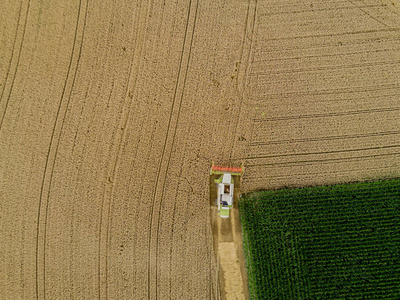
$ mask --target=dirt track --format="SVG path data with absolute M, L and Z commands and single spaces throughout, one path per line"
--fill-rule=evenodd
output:
M 1 12 L 0 105 L 0 299 L 30 298 L 215 299 L 219 294 L 209 215 L 208 169 L 210 161 L 245 163 L 246 172 L 242 182 L 242 192 L 260 188 L 326 183 L 399 175 L 400 108 L 398 103 L 400 84 L 400 11 L 388 1 L 313 1 L 238 1 L 233 3 L 220 1 L 115 1 L 87 2 L 83 1 L 25 1 L 3 3 Z

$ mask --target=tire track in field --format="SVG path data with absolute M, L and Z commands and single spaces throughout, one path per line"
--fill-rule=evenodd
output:
M 307 176 L 311 178 L 320 177 L 324 175 L 331 177 L 335 175 L 340 175 L 351 174 L 359 172 L 359 167 L 354 169 L 349 169 L 345 171 L 341 170 L 337 171 L 330 170 L 321 172 L 322 171 L 316 172 L 299 173 L 295 173 L 280 175 L 276 175 L 254 176 L 248 176 L 248 180 L 256 181 L 260 181 L 274 179 L 280 180 L 293 178 L 294 176 L 298 175 L 302 177 Z M 388 170 L 387 166 L 381 166 L 383 167 L 362 168 L 365 173 L 371 174 L 377 170 Z M 362 180 L 371 179 L 370 177 L 365 177 L 359 178 L 358 174 L 358 180 Z M 325 185 L 328 183 L 320 183 L 317 185 Z M 280 186 L 273 185 L 274 189 L 275 188 Z M 352 180 L 345 180 L 348 182 Z M 261 188 L 265 190 L 265 187 Z
M 13 59 L 16 46 L 16 41 L 17 41 L 19 25 L 21 17 L 22 8 L 23 0 L 21 0 L 19 10 L 17 21 L 17 24 L 15 32 L 13 44 L 12 46 L 11 57 L 10 57 L 7 69 L 5 76 L 4 82 L 2 90 L 0 94 L 0 103 L 1 103 L 7 82 L 9 75 Z M 22 41 L 23 43 L 23 38 Z
M 380 84 L 380 85 L 368 87 L 364 86 L 351 87 L 347 87 L 332 89 L 323 89 L 307 91 L 303 91 L 289 92 L 264 94 L 263 96 L 270 98 L 282 98 L 280 99 L 289 98 L 295 96 L 303 96 L 312 95 L 314 96 L 338 94 L 350 94 L 355 93 L 368 92 L 381 91 L 391 89 L 400 89 L 400 84 Z
M 163 260 L 157 264 L 169 265 L 169 273 L 168 277 L 160 271 L 160 276 L 158 282 L 160 287 L 167 286 L 156 295 L 162 299 L 180 299 L 183 295 L 183 291 L 176 288 L 182 274 L 186 274 L 191 271 L 181 272 L 176 272 L 181 268 L 185 268 L 179 263 L 181 257 L 185 254 L 185 250 L 181 249 L 187 244 L 180 239 L 188 237 L 190 228 L 188 226 L 190 219 L 188 215 L 191 208 L 187 203 L 193 196 L 197 192 L 193 188 L 194 183 L 190 177 L 192 174 L 191 170 L 200 168 L 199 162 L 205 159 L 204 163 L 208 165 L 208 160 L 201 156 L 203 150 L 201 145 L 205 145 L 204 141 L 208 136 L 202 132 L 200 139 L 196 138 L 198 134 L 197 130 L 199 117 L 205 113 L 207 105 L 198 105 L 195 99 L 200 98 L 197 93 L 203 89 L 197 86 L 195 90 L 191 90 L 193 96 L 188 98 L 191 102 L 185 101 L 182 110 L 182 118 L 177 129 L 175 129 L 176 138 L 172 147 L 173 154 L 169 158 L 170 162 L 166 179 L 170 186 L 175 186 L 174 190 L 170 189 L 164 184 L 161 199 L 165 205 L 160 204 L 161 211 L 157 235 L 157 257 Z M 207 272 L 210 284 L 205 284 L 204 289 L 208 289 L 208 294 L 207 298 L 214 299 L 218 288 L 213 280 L 213 257 L 210 250 L 209 254 L 211 259 L 207 262 L 211 271 Z M 188 77 L 188 82 L 193 76 L 193 69 L 196 70 L 196 62 L 193 58 L 191 62 Z M 198 41 L 196 36 L 193 52 L 197 54 L 198 46 Z M 204 11 L 199 3 L 199 16 L 204 15 Z M 200 259 L 191 256 L 186 258 L 195 262 Z M 194 120 L 194 123 L 187 127 L 187 120 Z M 169 251 L 162 247 L 163 243 L 169 246 Z M 209 67 L 209 62 L 202 66 L 205 70 Z M 169 280 L 169 284 L 163 284 L 163 279 Z M 201 28 L 202 24 L 199 19 L 197 26 Z M 181 157 L 179 164 L 176 163 L 177 157 Z M 196 33 L 202 31 L 196 27 Z M 170 200 L 174 199 L 173 203 L 169 203 L 168 199 Z M 179 179 L 177 182 L 174 181 L 175 177 Z M 192 107 L 188 112 L 187 107 Z M 168 232 L 168 237 L 163 236 Z M 170 178 L 173 183 L 169 182 Z M 171 240 L 171 244 L 167 243 Z M 189 294 L 185 295 L 189 298 Z
M 380 62 L 370 62 L 350 64 L 337 65 L 333 65 L 313 67 L 306 68 L 290 69 L 284 69 L 278 70 L 280 69 L 273 70 L 266 72 L 258 72 L 257 75 L 259 76 L 274 75 L 292 73 L 299 73 L 312 72 L 323 71 L 343 69 L 349 69 L 367 67 L 368 67 L 391 65 L 397 62 L 395 61 L 382 61 Z
M 198 143 L 199 145 L 196 149 L 195 160 L 190 160 L 186 163 L 186 155 L 182 157 L 182 162 L 179 167 L 179 173 L 175 178 L 181 179 L 177 182 L 173 197 L 167 199 L 175 199 L 171 216 L 172 220 L 184 219 L 185 215 L 177 215 L 177 205 L 183 205 L 177 201 L 179 201 L 179 194 L 182 185 L 187 186 L 187 196 L 185 199 L 192 197 L 195 192 L 189 179 L 183 175 L 185 170 L 185 166 L 191 165 L 191 162 L 196 162 L 201 159 L 201 153 L 202 149 L 200 145 L 204 145 L 204 141 L 206 136 L 202 134 L 199 143 L 197 140 L 193 141 L 193 139 L 188 137 L 195 137 L 195 133 L 192 134 L 192 129 L 197 128 L 194 126 L 186 126 L 186 129 L 177 136 L 180 137 L 187 137 L 189 138 L 184 138 L 184 146 L 179 148 L 179 152 L 185 154 L 192 154 L 188 148 L 189 143 Z M 173 221 L 171 227 L 172 227 L 171 240 L 172 242 L 169 253 L 169 295 L 168 299 L 175 299 L 172 295 L 172 269 L 173 254 L 174 246 L 178 246 L 173 243 L 174 239 L 174 235 L 178 231 L 174 229 L 178 223 Z M 194 109 L 190 111 L 190 115 L 185 115 L 186 118 L 192 120 L 196 114 L 201 114 L 201 112 Z M 159 245 L 160 223 L 161 217 L 160 217 L 158 222 L 157 243 L 157 251 L 159 250 Z M 213 285 L 211 282 L 208 286 L 210 299 L 212 299 L 212 294 Z M 164 183 L 161 199 L 163 202 L 165 190 L 166 185 Z M 211 266 L 212 264 L 210 260 L 210 271 L 212 270 Z M 157 253 L 157 257 L 160 257 L 159 252 Z M 168 165 L 171 158 L 172 154 L 169 158 Z M 161 209 L 161 215 L 164 212 Z M 194 102 L 192 106 L 196 106 Z M 210 279 L 213 277 L 210 274 Z M 175 133 L 177 130 L 175 127 Z M 179 257 L 179 254 L 175 255 Z
M 344 116 L 355 115 L 386 112 L 392 112 L 399 111 L 400 107 L 395 107 L 391 108 L 378 108 L 374 109 L 362 110 L 343 112 L 335 112 L 320 114 L 301 115 L 295 116 L 285 116 L 269 118 L 256 118 L 252 119 L 252 122 L 266 122 L 275 121 L 290 120 L 305 119 L 312 118 L 333 117 Z
M 387 94 L 373 95 L 374 96 L 357 97 L 332 99 L 318 99 L 315 101 L 311 101 L 310 99 L 309 103 L 325 103 L 330 102 L 328 103 L 342 102 L 346 101 L 352 103 L 357 103 L 356 99 L 357 100 L 366 100 L 377 99 L 379 96 L 379 98 L 386 97 L 390 98 L 391 97 L 398 97 L 400 94 L 400 93 L 396 92 L 395 94 L 391 93 Z
M 331 158 L 325 159 L 319 159 L 300 161 L 278 162 L 272 163 L 248 164 L 247 167 L 268 166 L 286 165 L 295 166 L 301 166 L 308 165 L 316 163 L 321 163 L 321 164 L 333 162 L 338 163 L 336 162 L 349 161 L 357 161 L 361 159 L 368 158 L 384 157 L 388 156 L 399 155 L 400 153 L 400 152 L 396 152 L 394 153 L 375 154 L 371 155 L 363 155 L 352 157 Z
M 84 12 L 82 12 L 82 0 L 80 0 L 77 12 L 77 17 L 74 40 L 71 52 L 71 56 L 65 81 L 56 116 L 48 149 L 40 191 L 37 221 L 36 254 L 36 295 L 38 299 L 46 297 L 46 262 L 46 244 L 47 222 L 49 204 L 50 192 L 52 181 L 53 173 L 60 141 L 60 137 L 62 133 L 65 119 L 75 81 L 82 49 L 84 36 L 84 31 L 86 23 L 88 0 L 86 3 L 86 7 Z M 78 50 L 77 43 L 80 22 L 82 17 L 81 15 L 84 15 L 82 28 L 81 31 L 81 43 Z M 41 257 L 42 271 L 43 274 L 39 274 L 40 257 L 39 253 L 41 249 L 42 253 Z M 72 72 L 74 60 L 75 60 L 75 70 Z M 41 288 L 39 277 L 41 277 L 42 283 Z M 38 246 L 42 242 L 42 249 Z M 41 236 L 44 241 L 40 242 Z M 42 290 L 42 294 L 40 295 L 40 290 Z M 79 52 L 75 55 L 74 55 L 76 51 Z
M 272 12 L 263 14 L 262 17 L 269 16 L 284 15 L 289 14 L 289 15 L 301 13 L 316 13 L 326 11 L 335 11 L 341 10 L 356 9 L 356 7 L 352 6 L 344 6 L 342 7 L 320 8 L 318 10 L 317 8 L 300 10 L 294 11 L 290 11 L 284 12 L 286 11 L 276 12 Z M 381 4 L 377 4 L 379 5 L 365 5 L 361 8 L 376 8 L 384 6 Z M 345 1 L 341 1 L 342 3 L 347 2 Z
M 396 100 L 400 86 L 396 78 L 398 74 L 399 23 L 394 14 L 378 1 L 345 1 L 340 3 L 335 1 L 328 4 L 318 3 L 310 10 L 306 3 L 300 2 L 276 8 L 272 5 L 260 8 L 257 41 L 252 68 L 249 75 L 253 94 L 253 100 L 257 106 L 253 113 L 250 125 L 254 128 L 243 158 L 252 174 L 259 174 L 260 178 L 246 172 L 244 179 L 246 187 L 256 186 L 280 187 L 286 185 L 296 185 L 328 182 L 368 176 L 365 167 L 386 167 L 371 173 L 385 176 L 393 172 L 399 154 L 397 116 L 400 109 Z M 340 168 L 344 173 L 349 169 L 353 170 L 351 174 L 327 176 L 328 172 Z M 390 28 L 367 17 L 365 13 L 383 20 Z M 315 172 L 315 179 L 307 176 L 308 172 L 314 172 L 319 170 L 323 175 L 323 180 Z M 267 175 L 284 175 L 290 173 L 281 180 Z M 336 27 L 323 26 L 335 23 L 341 24 Z M 309 20 L 302 20 L 300 16 L 310 16 Z M 294 16 L 290 11 L 304 12 Z M 347 11 L 341 7 L 354 6 Z M 276 15 L 271 20 L 270 15 Z M 359 170 L 354 170 L 358 164 Z
M 250 57 L 252 53 L 254 38 L 255 40 L 255 27 L 257 16 L 257 12 L 258 0 L 254 0 L 254 4 L 254 8 L 252 12 L 252 17 L 250 17 L 251 5 L 253 2 L 249 0 L 246 15 L 245 26 L 243 34 L 241 51 L 239 56 L 240 58 L 240 62 L 238 68 L 238 74 L 240 74 L 241 69 L 243 60 L 245 53 L 246 38 L 250 40 L 249 43 L 249 49 L 246 49 L 246 65 L 244 68 L 241 89 L 239 86 L 239 76 L 236 77 L 236 82 L 235 87 L 237 90 L 237 94 L 239 98 L 239 109 L 235 123 L 233 139 L 233 144 L 231 148 L 230 155 L 230 161 L 232 161 L 233 155 L 237 140 L 236 135 L 238 131 L 238 127 L 244 103 L 244 93 L 248 75 L 248 71 L 250 66 Z M 249 25 L 249 19 L 251 18 L 250 23 Z M 250 33 L 247 31 L 250 30 Z
M 374 16 L 370 13 L 365 10 L 365 8 L 369 8 L 369 7 L 365 5 L 363 6 L 359 6 L 354 2 L 356 1 L 348 0 L 348 2 L 349 2 L 355 6 L 358 9 L 369 17 L 371 18 L 380 24 L 383 25 L 388 28 L 392 29 L 395 28 L 387 24 L 381 20 Z
M 16 60 L 16 64 L 14 74 L 12 77 L 11 82 L 10 89 L 8 93 L 7 99 L 5 101 L 5 106 L 0 121 L 0 130 L 1 130 L 4 120 L 9 103 L 12 93 L 16 77 L 17 77 L 18 69 L 25 37 L 27 23 L 30 7 L 30 0 L 28 0 L 28 2 L 26 10 L 24 23 L 22 31 L 21 43 L 20 43 Z M 7 82 L 8 76 L 10 70 L 14 55 L 15 44 L 17 39 L 18 33 L 19 23 L 21 14 L 21 10 L 18 17 L 17 29 L 13 46 L 12 55 L 9 65 L 7 73 L 7 77 L 5 82 L 3 88 L 0 99 L 0 103 L 2 101 L 5 88 Z M 22 10 L 22 1 L 21 3 L 21 8 Z
M 340 150 L 325 151 L 317 152 L 307 152 L 299 153 L 283 154 L 273 155 L 255 156 L 247 157 L 243 158 L 247 161 L 248 160 L 270 158 L 288 157 L 293 156 L 301 156 L 312 155 L 329 154 L 340 153 L 355 152 L 373 150 L 385 149 L 396 148 L 400 147 L 400 143 L 395 145 L 382 146 L 363 148 L 352 149 Z
M 172 270 L 173 250 L 173 243 L 170 248 L 170 256 L 169 254 L 170 262 L 170 271 L 169 275 L 170 279 L 169 299 L 172 299 L 171 294 L 172 296 Z M 172 214 L 172 220 L 175 220 L 177 204 L 178 195 L 180 186 L 182 182 L 180 180 L 176 186 L 174 198 L 175 199 L 174 206 Z M 179 174 L 177 178 L 182 178 L 183 170 L 183 166 L 181 166 L 180 169 Z M 172 225 L 173 230 L 172 231 L 172 235 L 171 239 L 173 242 L 173 236 L 175 231 L 174 229 L 175 221 Z M 185 143 L 185 146 L 182 152 L 183 153 L 185 153 L 186 148 L 188 139 L 187 139 Z M 190 197 L 190 192 L 192 191 L 188 191 L 188 197 Z M 164 184 L 163 194 L 165 189 L 165 185 Z M 158 230 L 157 235 L 160 231 L 158 226 Z M 157 252 L 158 250 L 158 242 L 157 244 Z M 158 236 L 157 236 L 157 240 L 160 237 Z M 158 257 L 158 252 L 157 255 Z
M 114 139 L 118 142 L 112 144 L 118 145 L 116 149 L 116 158 L 113 165 L 110 178 L 112 185 L 109 194 L 109 199 L 106 201 L 106 189 L 103 193 L 103 199 L 101 207 L 101 213 L 99 231 L 99 274 L 98 272 L 99 282 L 100 298 L 107 298 L 108 292 L 108 258 L 109 256 L 108 251 L 110 247 L 110 238 L 109 233 L 111 225 L 112 201 L 112 196 L 114 191 L 116 178 L 116 171 L 119 165 L 120 158 L 121 156 L 122 146 L 126 138 L 127 131 L 123 129 L 121 136 Z M 130 66 L 128 76 L 129 80 L 125 92 L 125 100 L 128 96 L 130 98 L 125 119 L 121 120 L 119 128 L 123 128 L 125 129 L 130 119 L 130 114 L 134 100 L 133 94 L 134 94 L 138 77 L 138 72 L 132 80 L 131 78 L 132 70 L 134 69 L 139 70 L 139 61 L 142 56 L 143 46 L 145 39 L 146 38 L 142 37 L 143 42 L 141 44 L 138 51 L 135 46 L 132 62 Z M 144 28 L 146 28 L 148 21 L 148 9 L 147 7 L 146 18 L 144 24 Z M 105 262 L 101 263 L 101 253 L 105 251 Z M 141 40 L 140 39 L 141 30 L 138 30 L 135 41 Z M 133 161 L 136 161 L 137 156 L 138 144 L 135 153 L 133 157 Z M 103 251 L 102 249 L 103 238 L 106 244 Z M 143 125 L 140 127 L 139 136 L 141 135 L 143 129 Z M 139 11 L 141 11 L 141 7 L 140 5 Z M 107 218 L 107 222 L 103 221 Z M 105 237 L 102 238 L 104 232 Z M 105 288 L 101 288 L 103 284 Z M 103 268 L 102 264 L 106 265 Z M 105 279 L 102 281 L 101 277 Z
M 266 42 L 273 41 L 290 40 L 294 41 L 309 38 L 315 39 L 316 38 L 337 37 L 341 37 L 345 35 L 353 36 L 363 34 L 376 33 L 397 32 L 400 30 L 400 28 L 387 28 L 385 29 L 377 29 L 361 30 L 350 32 L 336 32 L 332 33 L 314 34 L 309 35 L 293 36 L 289 36 L 273 38 L 264 39 L 261 41 Z
M 256 50 L 256 54 L 262 54 L 278 52 L 287 51 L 298 51 L 314 49 L 320 49 L 325 48 L 332 49 L 332 47 L 337 47 L 338 45 L 346 47 L 356 45 L 360 47 L 370 44 L 372 42 L 378 43 L 391 42 L 398 42 L 397 36 L 376 36 L 372 36 L 348 41 L 346 40 L 334 40 L 330 42 L 325 41 L 321 43 L 314 42 L 306 43 L 303 45 L 300 43 L 295 44 L 295 46 L 287 46 L 283 49 L 280 47 L 273 47 L 271 44 L 271 48 L 260 48 Z M 269 58 L 264 60 L 272 60 L 270 61 L 278 60 L 278 61 L 282 58 L 277 58 L 273 59 Z M 330 55 L 321 54 L 315 57 L 321 57 L 330 56 Z M 344 56 L 352 53 L 350 52 L 343 52 Z M 335 55 L 341 56 L 342 51 Z M 371 34 L 376 33 L 382 33 L 380 32 L 371 32 Z M 286 57 L 282 57 L 283 60 L 287 59 Z M 399 31 L 393 31 L 393 33 L 397 33 Z M 259 62 L 258 60 L 253 62 Z M 369 32 L 365 34 L 370 34 Z
M 126 111 L 126 115 L 122 118 L 118 128 L 124 128 L 123 132 L 116 135 L 114 145 L 117 145 L 114 151 L 116 155 L 112 164 L 111 173 L 109 177 L 112 184 L 110 190 L 104 189 L 101 207 L 101 213 L 99 229 L 99 250 L 98 273 L 99 297 L 107 299 L 108 297 L 108 262 L 110 243 L 111 213 L 112 215 L 112 196 L 114 192 L 117 173 L 117 169 L 120 163 L 122 150 L 122 146 L 126 138 L 128 132 L 126 129 L 127 125 L 131 118 L 131 113 L 134 102 L 134 96 L 136 89 L 137 81 L 140 76 L 140 60 L 142 59 L 144 46 L 146 39 L 146 30 L 149 18 L 151 2 L 148 1 L 144 15 L 145 15 L 143 25 L 139 17 L 138 23 L 139 28 L 136 33 L 135 42 L 140 41 L 139 46 L 134 48 L 131 61 L 132 62 L 129 68 L 128 83 L 125 90 L 125 99 L 129 98 L 125 111 Z M 133 161 L 136 161 L 139 146 L 138 142 L 133 159 Z M 143 122 L 139 132 L 139 136 L 142 136 L 143 126 Z M 142 9 L 142 2 L 140 5 L 138 16 Z M 133 69 L 137 71 L 133 77 L 132 75 Z M 102 261 L 102 253 L 105 253 L 104 257 L 104 261 Z M 144 169 L 148 169 L 146 164 Z M 140 196 L 142 192 L 140 189 Z
M 295 61 L 299 59 L 311 59 L 315 58 L 336 57 L 350 56 L 355 55 L 377 53 L 383 53 L 393 51 L 399 51 L 400 49 L 400 48 L 396 47 L 397 48 L 389 48 L 373 50 L 374 51 L 367 50 L 357 51 L 338 53 L 326 54 L 306 55 L 290 56 L 279 58 L 270 58 L 254 61 L 252 62 L 255 63 L 273 62 L 276 61 L 278 62 L 282 61 L 293 60 Z M 394 38 L 390 40 L 393 41 L 398 41 L 398 39 L 394 39 Z M 267 51 L 264 53 L 273 52 L 271 51 Z M 289 48 L 285 48 L 286 51 Z
M 139 102 L 138 106 L 144 111 L 135 114 L 146 120 L 150 120 L 153 116 L 153 107 L 147 102 L 141 103 L 141 86 L 136 87 L 137 80 L 146 76 L 141 74 L 147 70 L 148 60 L 146 54 L 150 56 L 151 51 L 146 52 L 145 48 L 148 42 L 152 45 L 151 35 L 152 23 L 151 19 L 154 12 L 153 3 L 147 2 L 147 9 L 146 13 L 139 12 L 140 19 L 145 19 L 145 21 L 139 20 L 139 29 L 137 32 L 137 38 L 143 42 L 137 47 L 140 51 L 135 50 L 135 55 L 133 59 L 132 68 L 137 71 L 130 81 L 128 89 L 130 89 L 133 81 L 133 90 L 129 91 L 128 95 L 134 105 L 134 99 Z M 127 118 L 125 124 L 129 126 L 135 126 L 140 128 L 134 136 L 135 142 L 133 142 L 134 146 L 134 157 L 132 166 L 132 170 L 135 170 L 135 166 L 137 162 L 137 156 L 139 161 L 139 169 L 145 170 L 144 179 L 137 175 L 131 173 L 130 180 L 142 181 L 146 180 L 146 170 L 150 170 L 152 161 L 145 159 L 143 164 L 140 155 L 144 155 L 149 154 L 140 152 L 141 145 L 146 145 L 146 149 L 150 150 L 156 148 L 157 118 L 153 124 L 149 124 L 140 120 L 132 113 L 133 117 L 130 113 L 138 111 L 133 106 L 129 108 L 128 114 L 123 117 Z M 125 148 L 124 141 L 128 132 L 124 132 L 121 142 L 118 142 L 118 136 L 114 145 L 120 145 L 117 153 L 116 164 L 114 167 L 110 167 L 111 175 L 114 173 L 114 180 L 112 180 L 112 193 L 107 192 L 109 195 L 105 201 L 106 207 L 110 207 L 108 211 L 105 208 L 103 212 L 103 220 L 107 219 L 102 226 L 102 236 L 107 235 L 107 239 L 102 237 L 106 244 L 106 251 L 101 251 L 107 253 L 106 255 L 108 258 L 108 253 L 112 246 L 111 237 L 112 223 L 112 219 L 114 208 L 112 201 L 118 191 L 114 186 L 116 181 L 118 181 L 118 169 L 121 165 L 120 161 L 125 157 L 124 152 Z M 140 289 L 142 293 L 146 293 L 144 286 L 148 287 L 148 283 L 143 283 L 145 276 L 146 275 L 136 273 L 136 284 L 138 288 L 133 292 L 136 293 Z M 144 202 L 143 193 L 146 186 L 144 183 L 137 186 L 138 191 L 136 197 L 137 201 Z M 140 224 L 136 223 L 136 229 L 133 229 L 134 235 L 134 239 L 136 242 L 138 233 L 145 233 L 149 231 Z M 142 245 L 142 239 L 136 243 L 134 253 L 136 253 L 136 249 L 146 251 L 145 249 L 149 245 Z M 149 208 L 144 208 L 136 211 L 137 218 L 141 219 L 141 215 L 145 215 Z M 106 264 L 107 276 L 108 277 L 109 262 L 106 257 L 104 264 Z M 139 260 L 147 261 L 147 259 L 139 256 Z M 138 261 L 133 263 L 136 268 L 139 264 Z M 161 8 L 162 14 L 164 14 L 164 7 Z M 150 127 L 152 130 L 145 130 Z M 148 221 L 148 217 L 143 217 Z M 138 282 L 138 278 L 143 282 Z M 163 23 L 161 19 L 160 24 Z M 144 267 L 148 269 L 149 266 Z M 107 278 L 107 285 L 109 280 Z M 147 136 L 143 136 L 147 133 Z
M 342 135 L 334 136 L 318 137 L 314 138 L 292 139 L 284 140 L 280 140 L 265 142 L 252 142 L 251 141 L 250 146 L 255 146 L 274 145 L 281 144 L 298 143 L 307 142 L 320 141 L 337 140 L 353 138 L 361 138 L 379 136 L 397 135 L 400 134 L 400 131 L 386 131 L 384 132 L 378 132 L 362 134 Z
M 244 67 L 244 72 L 241 89 L 240 90 L 239 83 L 239 79 L 240 78 L 236 77 L 236 85 L 237 91 L 240 96 L 240 107 L 242 106 L 244 90 L 246 84 L 247 76 L 248 71 L 250 63 L 249 59 L 251 55 L 253 47 L 253 44 L 255 36 L 255 26 L 257 15 L 257 10 L 258 0 L 254 0 L 254 8 L 252 14 L 250 18 L 251 5 L 253 1 L 249 1 L 246 14 L 246 18 L 244 26 L 243 36 L 241 44 L 242 45 L 239 57 L 240 57 L 240 62 L 238 68 L 238 73 L 240 73 L 245 52 L 246 39 L 250 40 L 249 41 L 249 48 L 246 52 L 247 56 L 245 60 L 246 64 Z M 235 129 L 237 129 L 237 121 Z M 251 17 L 250 23 L 248 21 Z M 248 32 L 250 29 L 250 33 Z M 240 116 L 240 110 L 239 113 Z
M 149 266 L 148 277 L 148 284 L 149 296 L 151 299 L 151 277 L 152 245 L 151 240 L 153 233 L 153 217 L 157 194 L 157 191 L 159 187 L 160 175 L 166 150 L 168 144 L 168 137 L 172 134 L 171 147 L 170 145 L 169 154 L 164 174 L 163 182 L 161 186 L 161 193 L 159 207 L 157 214 L 157 229 L 155 245 L 156 249 L 155 266 L 156 271 L 155 274 L 155 298 L 157 298 L 158 290 L 157 279 L 158 281 L 158 269 L 159 237 L 161 213 L 162 204 L 165 190 L 165 183 L 171 158 L 171 154 L 174 144 L 176 136 L 178 122 L 185 89 L 187 76 L 190 63 L 191 53 L 196 25 L 199 2 L 198 0 L 194 5 L 194 12 L 192 12 L 192 1 L 190 0 L 188 9 L 187 20 L 184 37 L 181 56 L 179 64 L 177 77 L 171 108 L 170 118 L 169 118 L 167 130 L 164 141 L 164 145 L 160 161 L 157 172 L 156 183 L 153 195 L 153 204 L 150 213 L 150 224 L 149 245 L 148 268 Z M 182 74 L 182 70 L 186 44 L 189 34 L 189 25 L 191 17 L 191 14 L 194 14 L 192 31 L 190 34 L 190 40 L 187 52 L 188 52 L 187 56 L 186 67 L 183 75 Z M 179 99 L 177 115 L 172 121 L 175 104 L 179 96 Z M 178 97 L 178 90 L 181 78 L 183 76 L 182 91 L 180 91 Z M 171 125 L 174 120 L 175 124 L 172 133 L 171 133 Z

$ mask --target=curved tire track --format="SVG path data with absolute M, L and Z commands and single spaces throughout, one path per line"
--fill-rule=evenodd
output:
M 123 131 L 115 136 L 113 145 L 117 145 L 113 151 L 115 153 L 115 157 L 111 159 L 109 180 L 111 181 L 111 187 L 107 192 L 107 187 L 103 192 L 103 198 L 101 206 L 101 214 L 99 230 L 99 282 L 100 298 L 108 299 L 108 284 L 109 280 L 108 269 L 109 269 L 108 262 L 111 236 L 110 232 L 112 225 L 112 198 L 115 191 L 115 185 L 117 172 L 122 154 L 123 144 L 126 140 L 127 132 L 126 128 L 131 119 L 131 114 L 135 98 L 137 81 L 140 74 L 140 62 L 143 57 L 143 50 L 146 37 L 145 30 L 148 24 L 150 9 L 150 2 L 148 2 L 145 11 L 145 16 L 144 21 L 137 15 L 139 28 L 135 37 L 135 42 L 140 45 L 134 48 L 128 74 L 128 82 L 124 92 L 127 104 L 125 105 L 123 110 L 125 113 L 118 127 Z M 136 161 L 138 153 L 138 143 L 132 160 Z M 139 137 L 141 136 L 144 125 L 142 124 L 139 131 Z M 142 11 L 142 3 L 140 3 L 139 13 Z M 137 72 L 133 76 L 133 71 Z M 103 256 L 104 261 L 101 260 Z
M 155 246 L 156 250 L 155 265 L 156 270 L 155 275 L 155 298 L 157 298 L 158 292 L 158 286 L 157 282 L 158 278 L 158 267 L 159 237 L 161 213 L 162 202 L 163 200 L 165 188 L 165 183 L 170 163 L 172 148 L 173 150 L 177 129 L 177 127 L 180 115 L 182 103 L 184 95 L 191 55 L 191 50 L 193 43 L 194 35 L 196 24 L 199 1 L 197 1 L 194 8 L 194 12 L 192 12 L 192 1 L 190 0 L 188 9 L 187 20 L 182 50 L 181 58 L 179 64 L 174 95 L 172 100 L 170 117 L 168 123 L 167 132 L 165 136 L 164 145 L 160 162 L 158 167 L 155 187 L 153 197 L 153 203 L 150 214 L 149 255 L 149 271 L 148 275 L 149 291 L 152 292 L 151 283 L 151 268 L 152 254 L 151 256 L 152 246 L 151 239 L 153 234 L 157 235 L 156 236 Z M 161 190 L 160 200 L 157 200 L 157 192 L 159 188 L 160 176 L 164 159 L 166 152 L 167 144 L 170 148 L 168 151 L 169 153 L 163 177 L 163 182 L 160 188 Z M 159 208 L 157 214 L 157 231 L 156 233 L 152 233 L 154 216 L 153 216 L 155 204 L 159 202 Z M 182 70 L 185 51 L 185 48 L 188 48 L 187 53 L 187 59 L 184 74 L 182 75 Z M 192 32 L 189 34 L 189 25 L 192 13 L 194 15 L 193 19 Z M 176 116 L 173 121 L 176 100 L 179 96 L 179 100 Z M 189 46 L 186 45 L 187 37 L 190 36 Z M 178 97 L 178 90 L 180 83 L 182 86 L 181 90 Z M 171 142 L 167 143 L 171 133 Z M 171 124 L 174 123 L 173 129 L 171 132 Z M 183 81 L 181 84 L 181 75 L 183 77 Z M 152 297 L 150 292 L 150 297 Z
M 26 11 L 22 33 L 21 43 L 20 44 L 17 56 L 15 70 L 11 80 L 10 89 L 7 96 L 5 101 L 5 105 L 2 116 L 1 115 L 0 126 L 0 130 L 1 130 L 7 110 L 12 93 L 16 77 L 17 77 L 18 68 L 24 43 L 27 21 L 28 23 L 28 18 L 30 6 L 30 0 L 29 0 L 27 6 Z M 7 76 L 6 80 L 4 84 L 0 99 L 0 104 L 2 100 L 5 88 L 8 78 L 9 71 L 11 67 L 12 61 L 12 59 L 14 55 L 14 48 L 18 33 L 18 28 L 17 30 L 16 36 L 15 38 L 13 48 L 12 55 L 8 69 Z M 20 14 L 19 13 L 18 24 L 19 25 L 20 18 Z M 22 7 L 22 2 L 21 5 Z
M 37 224 L 36 267 L 36 292 L 37 298 L 46 297 L 46 256 L 46 243 L 47 219 L 51 186 L 55 163 L 61 136 L 63 129 L 65 117 L 67 112 L 79 64 L 82 48 L 84 36 L 84 30 L 87 13 L 88 2 L 86 2 L 86 8 L 84 12 L 84 18 L 81 36 L 81 43 L 79 47 L 76 47 L 76 43 L 78 35 L 78 29 L 81 17 L 82 0 L 81 0 L 78 7 L 74 41 L 72 46 L 70 62 L 68 68 L 67 75 L 58 108 L 49 146 L 45 166 L 40 193 L 40 198 L 38 210 Z M 43 235 L 41 265 L 42 263 L 42 274 L 39 276 L 40 263 L 39 254 L 40 235 Z M 42 287 L 40 287 L 39 277 L 42 277 Z M 73 67 L 72 66 L 75 59 L 75 71 L 72 71 Z M 77 51 L 76 55 L 73 54 Z M 41 295 L 41 290 L 43 290 Z
M 12 45 L 11 56 L 8 63 L 7 70 L 5 74 L 5 77 L 3 86 L 2 90 L 0 94 L 0 103 L 1 103 L 5 89 L 9 76 L 13 59 L 15 54 L 14 54 L 16 46 L 16 44 L 18 33 L 19 25 L 21 17 L 22 8 L 23 0 L 21 0 L 21 3 L 19 9 L 17 21 L 16 31 L 14 35 L 14 40 Z M 21 42 L 23 42 L 23 37 L 22 40 Z M 11 77 L 15 77 L 15 75 Z M 26 23 L 25 26 L 23 27 L 26 27 Z M 21 51 L 21 46 L 20 49 Z M 0 127 L 1 129 L 1 125 Z

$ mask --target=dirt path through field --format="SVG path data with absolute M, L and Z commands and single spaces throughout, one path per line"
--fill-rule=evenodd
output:
M 209 165 L 212 159 L 221 163 L 245 164 L 246 171 L 242 179 L 241 192 L 247 192 L 256 189 L 338 182 L 399 175 L 399 152 L 400 30 L 399 12 L 391 1 L 264 1 L 199 1 L 195 0 L 157 1 L 104 0 L 40 1 L 4 1 L 1 12 L 0 99 L 0 239 L 0 299 L 52 299 L 81 298 L 156 299 L 218 299 L 220 294 L 210 221 Z

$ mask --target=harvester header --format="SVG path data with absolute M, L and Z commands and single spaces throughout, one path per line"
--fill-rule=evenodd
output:
M 214 162 L 212 162 L 212 165 L 210 171 L 210 175 L 214 174 L 218 174 L 231 173 L 229 174 L 234 175 L 241 176 L 242 174 L 244 169 L 242 163 L 240 167 L 222 166 L 218 165 L 214 165 Z

